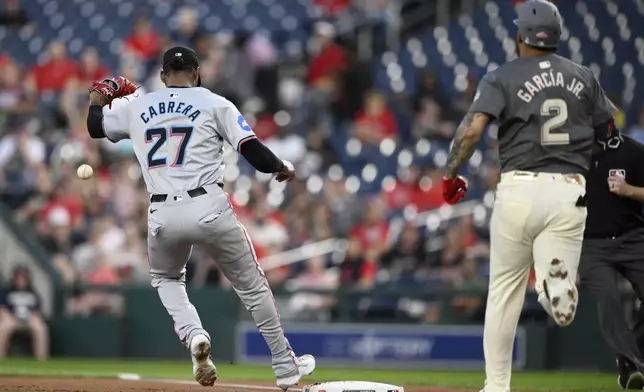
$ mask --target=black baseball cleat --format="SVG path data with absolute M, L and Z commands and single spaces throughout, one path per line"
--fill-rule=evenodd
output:
M 619 373 L 618 378 L 618 384 L 622 389 L 635 390 L 640 390 L 644 389 L 644 375 L 627 359 L 621 356 L 617 356 L 616 361 Z

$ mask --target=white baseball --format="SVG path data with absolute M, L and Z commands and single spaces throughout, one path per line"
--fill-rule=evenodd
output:
M 93 175 L 93 170 L 91 166 L 86 164 L 83 164 L 79 166 L 77 170 L 77 174 L 80 179 L 86 180 L 92 177 Z

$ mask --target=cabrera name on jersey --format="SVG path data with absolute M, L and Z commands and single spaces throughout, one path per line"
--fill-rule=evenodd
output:
M 159 102 L 154 106 L 149 106 L 146 111 L 140 113 L 139 118 L 146 124 L 150 122 L 150 120 L 159 115 L 170 114 L 180 114 L 189 118 L 193 123 L 201 113 L 200 111 L 189 104 L 182 102 L 169 101 L 167 102 Z
M 560 88 L 568 90 L 571 93 L 578 99 L 582 99 L 582 92 L 586 87 L 584 83 L 583 83 L 575 77 L 569 80 L 565 80 L 563 73 L 552 69 L 550 61 L 543 61 L 539 63 L 539 67 L 544 71 L 535 74 L 523 83 L 523 88 L 520 88 L 517 93 L 517 97 L 526 103 L 530 103 L 537 93 L 547 88 Z
M 224 167 L 223 160 L 223 151 L 225 142 L 238 149 L 243 142 L 256 137 L 253 131 L 237 108 L 228 100 L 201 87 L 184 88 L 168 87 L 141 96 L 115 109 L 104 112 L 103 125 L 106 137 L 114 142 L 124 139 L 130 139 L 136 156 L 140 164 L 149 193 L 156 194 L 172 194 L 223 182 Z

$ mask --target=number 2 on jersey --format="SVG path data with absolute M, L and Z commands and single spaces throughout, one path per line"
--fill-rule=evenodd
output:
M 552 116 L 552 112 L 555 112 L 555 115 L 543 123 L 541 130 L 541 141 L 542 145 L 566 145 L 570 143 L 570 135 L 567 133 L 551 133 L 556 129 L 562 126 L 568 120 L 568 110 L 566 102 L 562 99 L 548 99 L 543 102 L 540 112 L 542 116 Z
M 145 131 L 145 144 L 154 143 L 147 154 L 148 169 L 154 169 L 168 166 L 167 165 L 167 157 L 155 157 L 158 151 L 167 141 L 169 137 L 181 137 L 181 139 L 174 161 L 170 166 L 173 167 L 182 166 L 185 159 L 185 150 L 190 140 L 193 129 L 193 127 L 169 127 L 169 133 L 167 128 L 152 128 Z

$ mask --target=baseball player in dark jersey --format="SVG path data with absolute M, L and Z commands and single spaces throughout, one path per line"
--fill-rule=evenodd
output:
M 539 303 L 560 327 L 571 323 L 575 314 L 578 298 L 575 284 L 587 212 L 585 206 L 585 176 L 589 169 L 592 146 L 595 138 L 607 138 L 612 130 L 614 108 L 590 70 L 555 54 L 561 34 L 561 19 L 557 6 L 545 1 L 528 1 L 519 8 L 516 21 L 519 57 L 484 76 L 480 83 L 471 108 L 460 125 L 451 150 L 443 180 L 443 194 L 446 201 L 453 204 L 463 198 L 467 189 L 467 181 L 458 174 L 458 168 L 470 158 L 481 135 L 491 120 L 498 120 L 499 126 L 498 137 L 502 176 L 498 185 L 491 223 L 490 279 L 485 321 L 484 350 L 486 361 L 486 392 L 508 392 L 510 387 L 512 350 L 518 321 L 523 306 L 530 268 L 534 264 Z

